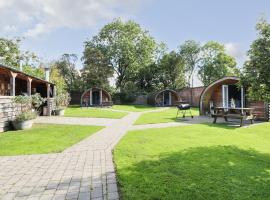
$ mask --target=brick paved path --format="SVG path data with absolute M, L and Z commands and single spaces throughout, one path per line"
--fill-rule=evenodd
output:
M 61 200 L 62 199 L 92 199 L 96 200 L 103 199 L 113 200 L 119 198 L 117 190 L 116 178 L 111 151 L 114 146 L 131 126 L 140 114 L 138 113 L 131 113 L 119 120 L 114 124 L 107 127 L 77 144 L 67 149 L 62 153 L 54 154 L 15 156 L 6 156 L 0 157 L 0 199 L 25 199 L 29 200 L 38 199 L 44 200 L 51 199 Z
M 54 123 L 81 124 L 105 125 L 105 128 L 93 135 L 67 149 L 63 153 L 53 154 L 14 156 L 4 156 L 0 157 L 0 200 L 11 199 L 26 199 L 32 200 L 36 199 L 45 200 L 53 199 L 57 200 L 66 199 L 87 200 L 91 199 L 96 200 L 115 200 L 119 199 L 113 162 L 112 154 L 112 150 L 117 143 L 126 132 L 130 130 L 145 128 L 158 128 L 170 126 L 187 125 L 188 121 L 181 123 L 154 124 L 135 126 L 132 125 L 139 116 L 146 112 L 130 113 L 123 118 L 118 120 L 102 119 L 97 120 L 95 124 L 94 119 L 68 118 L 40 118 L 36 122 Z M 203 117 L 196 120 L 189 120 L 189 122 L 194 123 L 204 122 Z M 154 110 L 149 112 L 158 112 Z

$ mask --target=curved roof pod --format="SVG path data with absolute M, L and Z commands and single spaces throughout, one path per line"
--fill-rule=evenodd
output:
M 81 96 L 81 106 L 99 106 L 109 105 L 109 107 L 112 103 L 112 98 L 109 92 L 104 89 L 96 87 L 95 87 L 85 90 L 84 92 Z
M 148 97 L 148 103 L 152 105 L 159 106 L 170 106 L 178 104 L 175 102 L 179 102 L 180 100 L 180 98 L 177 92 L 171 89 L 166 89 L 159 91 L 155 93 L 154 93 Z
M 212 95 L 219 86 L 226 84 L 235 84 L 239 82 L 240 80 L 240 78 L 235 76 L 229 76 L 217 80 L 213 82 L 204 89 L 200 97 L 200 105 L 199 103 L 200 109 L 200 115 L 206 114 L 205 113 L 205 108 L 209 102 L 212 96 Z

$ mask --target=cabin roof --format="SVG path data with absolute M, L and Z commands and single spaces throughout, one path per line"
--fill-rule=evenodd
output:
M 0 63 L 0 68 L 3 68 L 10 71 L 23 75 L 29 77 L 33 79 L 35 79 L 41 82 L 46 83 L 53 85 L 56 85 L 53 83 L 40 78 L 36 77 L 32 75 L 30 75 L 26 73 L 21 71 L 5 65 L 1 64 Z

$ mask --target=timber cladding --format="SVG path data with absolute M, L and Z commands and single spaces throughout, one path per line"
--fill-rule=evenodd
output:
M 253 108 L 253 113 L 256 117 L 256 119 L 263 120 L 269 119 L 268 112 L 267 113 L 268 106 L 266 105 L 269 105 L 264 103 L 266 102 L 260 101 L 249 101 L 248 103 L 248 107 Z
M 5 96 L 1 96 L 0 99 L 0 132 L 2 132 L 11 129 L 11 123 L 15 118 L 17 115 L 21 113 L 22 109 L 21 105 L 20 105 L 13 103 L 13 97 Z

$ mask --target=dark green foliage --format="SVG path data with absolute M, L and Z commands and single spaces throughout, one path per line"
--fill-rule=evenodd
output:
M 202 47 L 201 52 L 201 57 L 199 65 L 199 69 L 198 74 L 200 79 L 203 83 L 206 86 L 213 82 L 214 81 L 221 78 L 225 76 L 235 75 L 235 76 L 239 75 L 239 71 L 236 67 L 236 62 L 234 58 L 226 54 L 224 45 L 218 43 L 213 41 L 209 41 Z
M 179 46 L 179 53 L 183 61 L 185 66 L 185 70 L 187 77 L 187 82 L 188 86 L 193 87 L 193 77 L 194 73 L 197 69 L 198 66 L 197 66 L 200 60 L 200 56 L 201 48 L 200 44 L 193 40 L 188 40 L 183 43 L 183 44 Z
M 77 70 L 76 67 L 77 56 L 74 54 L 63 54 L 61 58 L 53 64 L 58 69 L 60 73 L 63 77 L 65 81 L 67 88 L 68 91 L 75 90 L 79 89 L 80 85 L 80 78 Z
M 262 20 L 257 24 L 256 28 L 258 32 L 258 37 L 252 44 L 248 52 L 249 60 L 245 63 L 244 68 L 244 72 L 242 78 L 242 84 L 248 87 L 248 95 L 250 99 L 255 100 L 259 100 L 270 101 L 270 24 L 265 21 L 266 20 Z
M 159 62 L 157 66 L 158 67 L 158 71 L 157 75 L 161 84 L 163 89 L 167 88 L 178 89 L 182 88 L 186 86 L 185 72 L 185 68 L 183 59 L 175 52 L 173 51 L 169 53 L 164 55 Z
M 104 26 L 99 32 L 99 33 L 90 40 L 85 42 L 85 47 L 92 46 L 97 47 L 100 52 L 101 50 L 102 60 L 103 64 L 108 62 L 109 66 L 113 69 L 117 77 L 116 84 L 117 88 L 121 90 L 124 88 L 126 82 L 134 79 L 140 69 L 145 67 L 153 62 L 155 50 L 156 50 L 156 43 L 154 39 L 150 36 L 148 32 L 142 29 L 139 24 L 135 23 L 134 21 L 130 21 L 124 22 L 118 19 Z
M 85 45 L 85 48 L 83 53 L 83 57 L 82 59 L 84 63 L 83 69 L 81 71 L 81 77 L 83 84 L 84 90 L 88 88 L 95 87 L 104 88 L 108 88 L 109 86 L 109 80 L 113 75 L 113 68 L 112 68 L 109 60 L 102 52 L 99 48 L 92 43 L 88 41 Z

